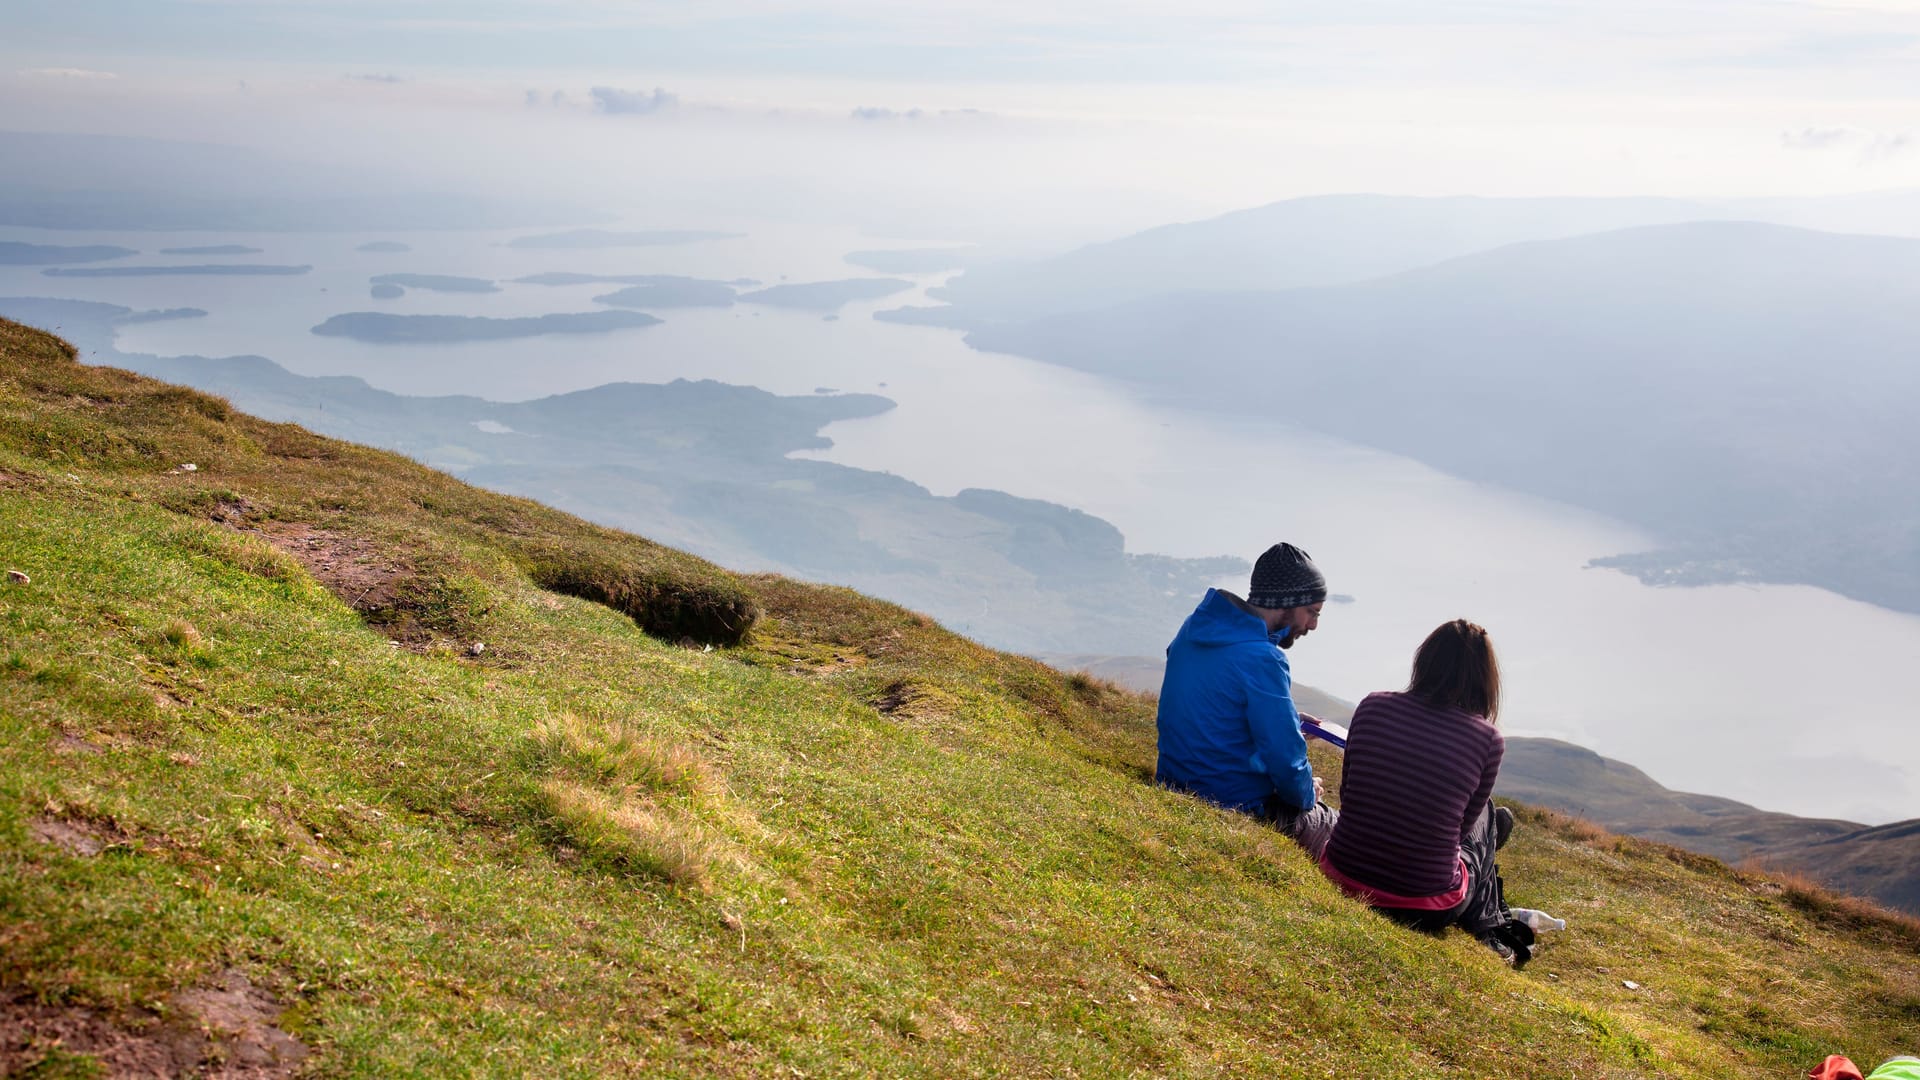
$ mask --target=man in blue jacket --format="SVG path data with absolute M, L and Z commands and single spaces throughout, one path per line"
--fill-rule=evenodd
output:
M 1274 545 L 1256 561 L 1247 598 L 1211 588 L 1169 646 L 1158 712 L 1159 754 L 1155 778 L 1163 785 L 1266 820 L 1296 840 L 1317 859 L 1322 852 L 1338 813 L 1320 802 L 1321 781 L 1312 774 L 1291 691 L 1290 666 L 1285 652 L 1315 629 L 1327 592 L 1325 578 L 1306 553 L 1286 543 Z

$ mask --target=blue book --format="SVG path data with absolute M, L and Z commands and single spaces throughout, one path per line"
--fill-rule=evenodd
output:
M 1348 729 L 1340 725 L 1324 722 L 1317 724 L 1302 721 L 1301 728 L 1303 735 L 1309 738 L 1318 738 L 1344 750 L 1347 744 Z

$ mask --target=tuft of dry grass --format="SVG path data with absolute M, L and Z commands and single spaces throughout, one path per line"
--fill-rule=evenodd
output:
M 1846 930 L 1887 943 L 1903 943 L 1920 952 L 1920 919 L 1882 906 L 1868 899 L 1837 892 L 1801 872 L 1769 865 L 1761 859 L 1742 865 L 1741 871 L 1777 889 L 1782 899 L 1818 922 L 1833 928 Z
M 578 783 L 623 793 L 674 794 L 692 797 L 712 795 L 716 787 L 712 772 L 703 759 L 688 749 L 649 737 L 620 720 L 588 720 L 565 712 L 544 719 L 531 734 L 537 762 L 553 773 Z
M 161 637 L 167 644 L 176 648 L 191 650 L 201 648 L 204 643 L 203 636 L 191 622 L 183 618 L 176 617 L 168 620 L 161 629 Z
M 722 854 L 722 846 L 701 823 L 698 813 L 709 809 L 718 786 L 711 768 L 691 750 L 649 736 L 625 721 L 588 719 L 566 712 L 544 718 L 530 734 L 534 769 L 548 774 L 538 788 L 537 808 L 589 862 L 617 872 L 655 878 L 704 891 L 711 886 L 712 871 Z
M 1550 832 L 1572 842 L 1590 845 L 1604 845 L 1618 840 L 1617 835 L 1590 820 L 1542 807 L 1511 803 L 1503 800 L 1514 812 L 1518 821 Z
M 654 878 L 703 891 L 711 887 L 711 868 L 718 862 L 720 847 L 697 823 L 681 813 L 643 799 L 625 798 L 559 779 L 550 779 L 540 786 L 541 806 L 586 861 L 615 871 Z
M 1109 699 L 1130 694 L 1127 690 L 1112 680 L 1091 673 L 1085 670 L 1075 670 L 1064 674 L 1064 682 L 1067 689 L 1084 704 L 1096 707 L 1104 705 Z

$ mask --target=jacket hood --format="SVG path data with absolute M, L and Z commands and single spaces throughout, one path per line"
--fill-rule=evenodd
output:
M 1209 589 L 1200 604 L 1188 619 L 1182 630 L 1182 636 L 1192 643 L 1203 646 L 1222 646 L 1252 642 L 1279 642 L 1279 637 L 1269 635 L 1264 620 L 1247 608 L 1242 600 L 1233 594 L 1219 589 Z

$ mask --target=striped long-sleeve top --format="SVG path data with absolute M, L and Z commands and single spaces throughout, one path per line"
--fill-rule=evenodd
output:
M 1454 709 L 1437 708 L 1405 693 L 1370 694 L 1354 712 L 1343 764 L 1340 813 L 1324 857 L 1343 875 L 1389 893 L 1407 897 L 1431 897 L 1457 889 L 1461 884 L 1459 846 L 1490 799 L 1504 751 L 1504 738 L 1487 719 Z

